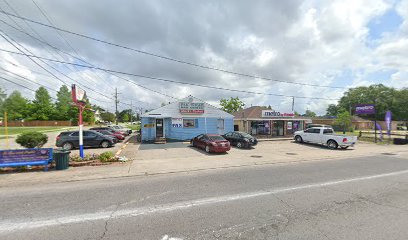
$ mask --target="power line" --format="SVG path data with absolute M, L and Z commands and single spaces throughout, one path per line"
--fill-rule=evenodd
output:
M 118 44 L 99 39 L 94 37 L 78 33 L 68 30 L 63 29 L 58 27 L 39 22 L 34 20 L 19 16 L 0 10 L 4 14 L 11 16 L 31 22 L 45 27 L 52 28 L 59 31 L 64 32 L 84 38 L 92 40 L 109 45 L 143 54 L 162 59 L 179 63 L 192 66 L 209 70 L 212 70 L 244 77 L 266 80 L 267 81 L 271 81 L 289 84 L 292 84 L 304 86 L 309 86 L 326 88 L 343 89 L 349 89 L 345 87 L 313 84 L 304 83 L 296 82 L 292 82 L 265 77 L 253 75 L 249 74 L 236 72 L 220 68 L 199 64 L 165 56 L 149 52 Z
M 338 100 L 340 99 L 325 98 L 319 97 L 315 97 L 297 96 L 280 94 L 266 93 L 258 92 L 243 90 L 234 89 L 219 87 L 212 86 L 200 84 L 184 82 L 167 79 L 156 77 L 147 76 L 138 74 L 130 73 L 114 70 L 99 67 L 80 64 L 61 61 L 33 55 L 29 55 L 32 57 L 42 59 L 48 61 L 79 66 L 81 67 L 94 69 L 103 71 L 132 76 L 144 78 L 154 80 L 179 84 L 194 86 L 213 89 L 220 90 L 235 92 L 246 93 L 250 94 L 263 95 L 283 97 L 290 97 L 290 98 L 294 97 L 304 99 L 308 99 L 329 100 Z M 21 53 L 19 53 L 3 49 L 0 49 L 0 51 L 9 52 L 9 53 L 21 55 Z
M 22 31 L 18 29 L 13 26 L 2 20 L 0 20 L 0 22 L 2 22 L 12 28 L 24 34 L 25 34 L 38 41 L 49 46 L 50 47 L 74 58 L 89 65 L 94 66 L 93 64 L 81 58 L 79 58 L 54 46 L 53 46 L 45 41 L 39 39 L 24 31 Z M 170 95 L 154 90 L 134 82 L 129 79 L 123 77 L 116 74 L 107 72 L 109 74 L 118 78 L 122 80 L 124 80 L 130 83 L 146 90 L 174 99 L 178 99 Z M 98 77 L 102 79 L 99 75 L 95 73 Z
M 28 87 L 23 85 L 10 80 L 0 76 L 0 78 L 8 82 L 12 83 L 21 87 L 29 90 L 33 92 L 36 92 L 36 90 L 34 90 Z M 50 96 L 51 99 L 56 100 L 57 100 L 57 99 Z

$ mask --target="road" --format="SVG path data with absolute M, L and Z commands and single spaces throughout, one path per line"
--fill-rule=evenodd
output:
M 193 239 L 385 239 L 408 239 L 408 159 L 396 156 L 379 155 L 375 157 L 311 162 L 282 165 L 269 165 L 156 176 L 133 177 L 29 186 L 23 186 L 16 188 L 2 188 L 0 192 L 0 239 L 162 239 L 166 240 Z

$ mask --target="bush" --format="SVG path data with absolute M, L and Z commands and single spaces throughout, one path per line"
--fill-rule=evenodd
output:
M 26 148 L 39 148 L 46 144 L 48 140 L 48 136 L 46 134 L 38 132 L 27 132 L 19 135 L 16 139 L 16 143 L 17 143 Z
M 78 155 L 74 154 L 70 156 L 70 161 L 77 162 L 81 162 L 95 160 L 99 158 L 99 155 L 95 154 L 86 154 L 83 159 Z
M 113 152 L 103 152 L 103 153 L 99 155 L 99 160 L 102 162 L 109 162 L 116 161 L 115 154 L 114 156 Z

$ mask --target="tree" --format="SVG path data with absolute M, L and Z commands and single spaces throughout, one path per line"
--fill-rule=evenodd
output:
M 335 122 L 335 124 L 342 126 L 343 126 L 343 134 L 345 134 L 346 130 L 346 128 L 351 126 L 352 120 L 351 116 L 349 112 L 349 111 L 343 109 L 342 112 L 338 113 L 337 118 Z
M 232 96 L 230 99 L 222 99 L 220 100 L 220 104 L 222 108 L 223 111 L 230 113 L 236 112 L 240 110 L 245 106 L 244 102 L 243 102 L 237 97 L 233 98 Z
M 56 120 L 69 120 L 73 119 L 78 115 L 78 111 L 76 107 L 72 105 L 72 100 L 70 91 L 67 86 L 63 85 L 63 87 L 62 85 L 57 93 L 57 100 L 55 105 L 56 111 Z
M 316 113 L 310 110 L 306 110 L 305 114 L 302 116 L 307 117 L 316 117 L 317 116 Z
M 5 92 L 0 88 L 0 117 L 4 116 L 3 115 L 4 109 L 3 111 L 3 106 L 4 100 L 5 100 L 7 96 Z
M 338 112 L 339 114 L 339 109 L 337 105 L 335 104 L 330 104 L 327 109 L 326 112 L 326 116 L 337 116 Z
M 100 114 L 100 116 L 103 121 L 114 122 L 115 120 L 115 114 L 110 112 L 104 112 Z
M 13 91 L 5 100 L 3 104 L 3 111 L 7 112 L 8 114 L 8 120 L 20 120 L 26 118 L 28 114 L 28 100 L 22 96 L 20 92 L 18 91 Z
M 31 110 L 30 119 L 35 120 L 47 120 L 54 119 L 55 112 L 56 114 L 55 107 L 48 92 L 44 87 L 40 87 L 35 93 L 35 98 L 32 103 L 32 108 Z

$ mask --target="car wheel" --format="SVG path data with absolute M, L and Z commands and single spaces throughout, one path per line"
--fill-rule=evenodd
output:
M 242 148 L 243 147 L 243 143 L 241 142 L 237 142 L 237 146 L 236 144 L 237 148 Z
M 193 147 L 197 147 L 196 146 L 193 140 L 191 142 L 191 146 Z
M 295 142 L 300 143 L 304 142 L 303 141 L 302 137 L 300 136 L 296 136 L 295 138 Z
M 107 141 L 102 141 L 101 146 L 103 148 L 108 148 L 110 145 L 111 144 Z
M 333 140 L 329 140 L 327 143 L 328 148 L 331 149 L 337 149 L 338 147 L 338 146 L 337 142 Z
M 348 149 L 350 147 L 348 146 L 341 146 L 341 149 Z
M 74 148 L 73 144 L 69 142 L 65 142 L 62 146 L 63 149 L 66 150 L 72 150 Z
M 205 151 L 208 153 L 210 153 L 210 147 L 208 145 L 205 147 Z

